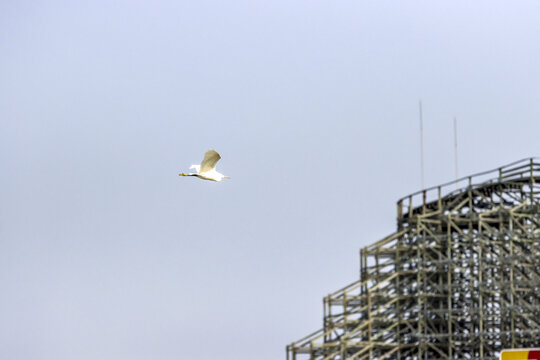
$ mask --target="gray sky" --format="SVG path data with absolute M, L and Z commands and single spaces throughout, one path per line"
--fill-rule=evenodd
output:
M 540 154 L 540 1 L 341 1 L 4 1 L 0 3 L 0 326 L 0 358 L 13 359 L 68 360 L 75 359 L 283 359 L 285 345 L 321 327 L 322 297 L 358 279 L 358 249 L 394 231 L 397 199 L 420 188 L 418 100 L 423 99 L 426 187 L 454 179 L 453 116 L 458 118 L 460 174 L 465 175 Z M 177 177 L 212 147 L 223 155 L 217 168 L 233 179 L 217 183 Z

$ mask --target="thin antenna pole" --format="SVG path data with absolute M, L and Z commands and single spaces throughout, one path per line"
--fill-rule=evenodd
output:
M 424 156 L 423 135 L 423 124 L 422 107 L 422 103 L 420 99 L 419 104 L 419 110 L 420 130 L 420 142 L 421 162 L 421 185 L 422 191 L 424 188 Z
M 456 189 L 458 186 L 457 181 L 459 177 L 458 170 L 458 150 L 457 131 L 457 120 L 455 116 L 454 118 L 454 142 L 455 158 L 455 162 L 456 182 Z

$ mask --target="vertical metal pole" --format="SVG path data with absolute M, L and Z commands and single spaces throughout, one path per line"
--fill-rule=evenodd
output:
M 422 252 L 424 251 L 422 230 L 420 228 L 421 224 L 418 216 L 416 224 L 416 259 L 417 265 L 416 272 L 417 270 L 416 277 L 417 288 L 418 290 L 417 299 L 418 317 L 417 326 L 418 342 L 417 340 L 418 352 L 417 359 L 424 359 L 423 352 L 425 346 L 423 337 L 424 331 L 423 325 L 424 315 L 425 317 L 423 304 L 424 302 L 424 297 L 423 276 L 422 278 L 423 270 Z
M 455 158 L 455 162 L 456 182 L 456 189 L 458 188 L 458 184 L 457 181 L 459 177 L 458 174 L 458 151 L 457 132 L 457 121 L 455 116 L 454 119 L 454 142 Z
M 441 186 L 438 186 L 438 211 L 443 211 L 442 209 L 442 205 L 441 190 Z
M 361 282 L 365 280 L 364 277 L 364 271 L 363 254 L 363 249 L 360 249 L 360 256 L 359 254 L 360 260 L 360 275 L 359 279 Z
M 419 104 L 419 110 L 420 130 L 420 142 L 421 162 L 421 188 L 424 189 L 424 156 L 423 135 L 423 120 L 422 107 L 422 103 L 420 99 Z
M 510 245 L 510 258 L 512 259 L 510 263 L 510 316 L 511 346 L 513 349 L 516 345 L 515 322 L 515 315 L 514 300 L 515 292 L 514 269 L 514 240 L 513 217 L 511 213 L 509 221 L 509 227 L 510 239 L 509 237 Z
M 326 312 L 327 297 L 324 297 L 323 300 L 323 324 L 324 338 L 324 342 L 327 342 L 329 339 L 327 335 L 327 330 L 328 325 L 327 320 L 327 310 Z
M 535 204 L 534 203 L 534 182 L 535 184 L 534 175 L 534 162 L 532 157 L 530 160 L 530 197 L 531 205 Z
M 401 257 L 400 249 L 402 245 L 402 235 L 397 239 L 396 246 L 396 257 L 395 270 L 398 274 L 396 281 L 397 288 L 397 292 L 396 296 L 397 300 L 397 312 L 398 320 L 397 335 L 397 339 L 398 347 L 400 347 L 402 343 L 401 337 L 402 327 L 402 321 L 403 317 L 402 310 L 402 306 L 400 301 L 403 297 L 403 290 L 400 283 L 401 273 L 402 268 Z M 398 349 L 397 360 L 401 360 L 401 349 Z
M 367 312 L 368 318 L 368 340 L 370 349 L 369 350 L 369 359 L 373 359 L 373 355 L 372 348 L 373 350 L 372 335 L 372 325 L 371 306 L 372 306 L 371 301 L 371 294 L 368 287 L 367 292 L 367 308 L 368 314 Z
M 484 360 L 484 343 L 486 338 L 489 339 L 484 333 L 484 301 L 483 297 L 484 291 L 484 280 L 483 273 L 484 269 L 483 262 L 484 262 L 483 255 L 483 248 L 484 244 L 483 240 L 481 236 L 483 230 L 482 226 L 482 222 L 481 217 L 478 223 L 478 237 L 476 240 L 478 244 L 478 281 L 479 301 L 478 305 L 479 313 L 479 325 L 480 347 L 480 358 Z
M 452 298 L 453 294 L 452 281 L 453 264 L 452 243 L 452 233 L 451 229 L 452 225 L 452 219 L 451 214 L 448 214 L 447 237 L 447 259 L 448 263 L 447 282 L 447 288 L 448 294 L 447 298 L 448 316 L 448 358 L 451 359 L 453 358 L 453 349 L 454 345 L 453 340 L 453 330 L 452 325 L 453 317 L 452 319 L 453 311 Z

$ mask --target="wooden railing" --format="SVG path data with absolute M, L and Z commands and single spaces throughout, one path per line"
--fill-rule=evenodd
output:
M 510 163 L 501 167 L 467 176 L 449 182 L 423 189 L 403 197 L 398 200 L 397 205 L 397 213 L 398 219 L 417 213 L 419 208 L 425 208 L 427 204 L 440 203 L 443 197 L 447 197 L 464 192 L 471 188 L 497 183 L 528 179 L 533 184 L 540 179 L 540 157 L 532 157 Z M 450 187 L 455 187 L 454 191 Z

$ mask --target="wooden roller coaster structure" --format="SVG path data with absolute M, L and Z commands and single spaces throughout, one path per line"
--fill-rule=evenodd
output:
M 540 346 L 540 158 L 529 158 L 495 169 L 417 192 L 397 201 L 397 232 L 360 250 L 360 280 L 323 298 L 323 328 L 287 346 L 287 360 L 309 359 L 313 360 L 420 359 L 464 359 L 497 360 L 501 349 Z

